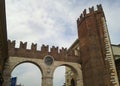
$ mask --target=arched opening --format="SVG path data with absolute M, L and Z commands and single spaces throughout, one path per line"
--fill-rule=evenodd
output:
M 75 83 L 74 79 L 72 77 L 71 82 L 71 86 L 76 86 Z
M 42 73 L 39 67 L 33 63 L 27 62 L 23 63 L 22 63 L 16 66 L 13 70 L 11 74 L 11 79 L 13 77 L 17 77 L 17 82 L 16 83 L 17 85 L 26 86 L 43 86 L 41 85 L 42 83 L 41 79 L 42 77 Z
M 76 81 L 75 81 L 77 78 L 77 74 L 76 70 L 72 67 L 68 65 L 63 65 L 58 67 L 57 67 L 54 72 L 53 81 L 53 86 L 76 86 Z
M 54 72 L 53 79 L 53 86 L 63 86 L 65 82 L 65 66 L 59 66 L 61 67 L 57 67 Z

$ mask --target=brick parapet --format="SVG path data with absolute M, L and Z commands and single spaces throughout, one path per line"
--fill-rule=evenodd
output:
M 67 48 L 63 48 L 62 46 L 62 49 L 58 49 L 60 48 L 53 46 L 50 48 L 50 52 L 49 50 L 49 46 L 47 45 L 43 45 L 41 46 L 41 50 L 37 50 L 37 44 L 32 43 L 31 45 L 31 49 L 27 49 L 27 42 L 20 42 L 20 44 L 19 48 L 16 48 L 15 45 L 15 41 L 12 41 L 8 40 L 8 46 L 9 56 L 14 56 L 21 57 L 30 58 L 45 59 L 43 58 L 47 55 L 50 55 L 54 57 L 54 60 L 59 61 L 74 62 L 79 62 L 79 58 L 80 57 L 76 56 L 75 55 L 72 51 L 68 52 Z
M 90 16 L 94 14 L 98 14 L 102 12 L 103 14 L 103 9 L 101 4 L 99 5 L 97 5 L 97 9 L 95 11 L 95 9 L 92 5 L 91 9 L 90 7 L 89 10 L 88 14 L 86 9 L 84 9 L 83 14 L 82 12 L 80 16 L 77 20 L 77 25 L 80 25 L 84 20 L 85 19 Z

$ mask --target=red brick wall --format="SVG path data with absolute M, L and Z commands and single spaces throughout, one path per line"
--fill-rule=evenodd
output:
M 0 0 L 0 66 L 1 66 L 3 70 L 4 66 L 3 68 L 5 62 L 8 57 L 8 51 L 7 53 L 8 49 L 7 44 L 8 46 L 7 41 L 7 37 L 6 24 L 6 19 L 5 6 L 5 0 Z M 1 71 L 3 71 L 2 69 Z
M 24 42 L 20 42 L 20 44 L 19 48 L 15 48 L 15 41 L 10 41 L 9 39 L 8 44 L 8 50 L 9 56 L 20 57 L 18 58 L 22 57 L 27 58 L 32 58 L 30 59 L 34 58 L 41 59 L 45 59 L 43 58 L 47 55 L 51 55 L 54 59 L 56 61 L 62 61 L 71 62 L 75 62 L 79 63 L 79 59 L 81 59 L 77 56 L 75 56 L 75 54 L 71 51 L 72 52 L 68 52 L 66 48 L 59 49 L 58 47 L 53 46 L 50 48 L 50 52 L 49 50 L 49 46 L 47 45 L 43 45 L 41 46 L 41 50 L 37 50 L 37 44 L 33 44 L 32 42 L 31 49 L 27 49 L 26 46 L 27 48 L 27 42 L 23 43 Z
M 90 8 L 89 9 L 89 13 L 86 13 L 86 10 L 84 10 L 83 15 L 82 13 L 80 17 L 77 21 L 78 29 L 78 35 L 80 42 L 80 57 L 82 61 L 82 65 L 83 77 L 84 86 L 112 86 L 110 82 L 107 82 L 105 78 L 105 74 L 107 73 L 105 70 L 106 65 L 104 60 L 105 56 L 104 49 L 105 51 L 104 46 L 104 39 L 103 24 L 102 20 L 103 16 L 105 18 L 103 10 L 101 5 L 97 5 L 97 10 L 94 10 L 94 7 Z M 110 81 L 109 76 L 107 77 L 108 81 Z

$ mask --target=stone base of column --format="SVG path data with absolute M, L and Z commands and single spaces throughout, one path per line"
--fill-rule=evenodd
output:
M 53 77 L 42 77 L 42 86 L 53 86 Z

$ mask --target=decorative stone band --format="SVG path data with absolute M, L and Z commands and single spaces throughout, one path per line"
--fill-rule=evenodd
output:
M 105 60 L 109 62 L 107 62 L 109 65 L 109 69 L 108 69 L 110 73 L 110 80 L 114 86 L 119 86 L 118 78 L 116 70 L 115 61 L 113 56 L 112 47 L 111 49 L 111 44 L 108 32 L 107 26 L 104 18 L 102 18 L 102 20 L 104 27 L 104 39 L 105 47 L 106 51 L 105 49 L 106 55 L 106 56 Z
M 53 79 L 53 77 L 42 77 L 42 79 Z

